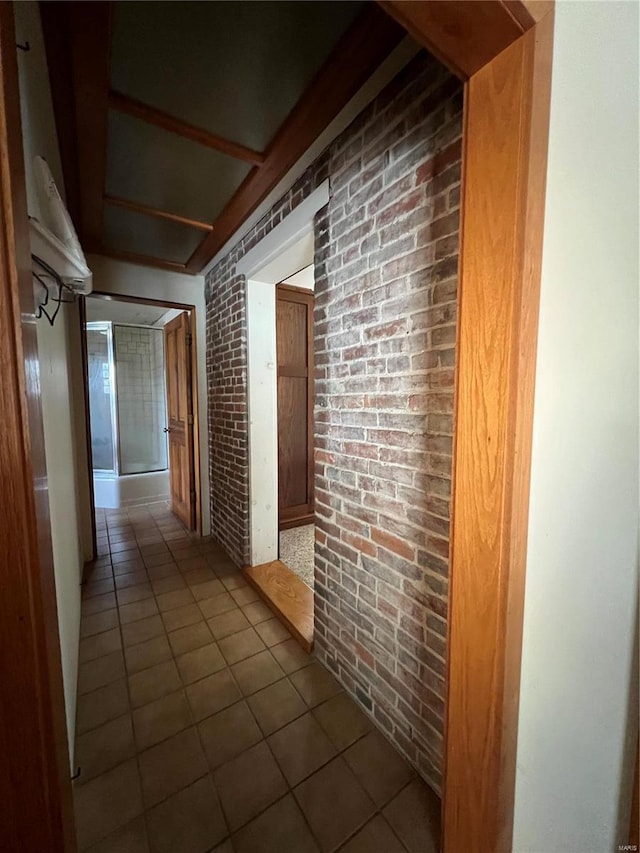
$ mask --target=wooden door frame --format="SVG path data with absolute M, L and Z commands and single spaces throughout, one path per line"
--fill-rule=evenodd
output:
M 278 514 L 278 531 L 286 530 L 300 525 L 315 523 L 314 475 L 314 332 L 313 305 L 315 297 L 314 290 L 298 287 L 281 282 L 276 285 L 276 354 L 277 350 L 277 333 L 278 299 L 279 293 L 293 294 L 296 302 L 295 296 L 304 297 L 304 304 L 311 300 L 311 310 L 307 310 L 307 366 L 308 370 L 307 383 L 307 495 L 311 487 L 311 500 L 307 502 L 308 513 L 303 517 L 285 519 L 281 519 L 280 508 Z M 279 394 L 278 374 L 276 380 L 276 395 Z M 280 474 L 280 462 L 278 457 L 278 478 Z
M 87 456 L 90 509 L 90 515 L 92 547 L 91 558 L 96 559 L 98 553 L 97 548 L 97 531 L 95 511 L 95 493 L 93 475 L 93 453 L 91 441 L 89 387 L 88 354 L 86 332 L 86 297 L 82 296 L 77 299 L 79 304 L 78 319 L 80 330 L 81 352 L 82 363 L 81 367 L 83 387 L 83 406 L 85 417 L 85 441 Z
M 193 452 L 193 464 L 194 486 L 196 494 L 195 501 L 195 531 L 198 535 L 202 535 L 202 497 L 200 459 L 199 400 L 198 391 L 196 317 L 196 306 L 192 304 L 175 302 L 159 299 L 153 299 L 104 291 L 96 290 L 91 293 L 91 297 L 109 300 L 137 303 L 190 312 L 191 354 L 191 395 L 194 421 L 192 430 Z M 85 406 L 88 407 L 88 383 L 85 387 Z M 86 344 L 83 348 L 83 360 L 86 359 Z M 83 370 L 88 372 L 88 364 L 83 362 Z M 93 483 L 93 472 L 90 467 L 89 475 Z M 95 525 L 95 504 L 92 509 Z M 83 330 L 83 339 L 87 331 Z M 89 429 L 89 420 L 86 425 Z
M 508 853 L 512 835 L 534 379 L 548 127 L 553 7 L 547 0 L 383 0 L 382 7 L 465 81 L 465 121 L 454 473 L 446 755 L 443 814 L 444 852 Z M 21 663 L 9 670 L 2 695 L 0 732 L 5 758 L 1 779 L 5 805 L 15 803 L 11 821 L 4 810 L 0 828 L 16 849 L 72 850 L 74 846 L 61 678 L 46 493 L 33 480 L 46 483 L 38 389 L 25 365 L 36 358 L 13 20 L 11 3 L 0 3 L 0 84 L 5 106 L 0 112 L 0 197 L 4 216 L 0 227 L 1 311 L 0 360 L 4 366 L 1 393 L 6 426 L 0 438 L 0 461 L 6 485 L 0 513 L 7 580 L 1 605 L 6 618 L 0 622 L 5 656 Z
M 76 851 L 69 760 L 57 613 L 35 319 L 35 306 L 28 221 L 13 11 L 12 4 L 4 1 L 0 5 L 0 291 L 0 409 L 3 415 L 3 428 L 0 432 L 0 469 L 2 480 L 0 503 L 0 669 L 3 677 L 0 693 L 0 747 L 3 758 L 0 769 L 0 848 L 9 850 Z
M 490 2 L 384 0 L 380 5 L 465 82 L 465 103 L 458 310 L 454 461 L 450 550 L 450 586 L 442 848 L 445 853 L 509 853 L 512 843 L 534 386 L 548 140 L 554 3 L 543 0 L 506 0 Z
M 636 744 L 631 801 L 631 808 L 628 844 L 637 850 L 640 845 L 640 829 L 639 825 L 640 819 L 640 795 L 639 788 L 640 756 L 640 744 L 636 736 Z

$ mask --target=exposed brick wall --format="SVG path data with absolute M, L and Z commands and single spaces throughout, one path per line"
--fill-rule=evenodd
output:
M 441 783 L 453 401 L 462 93 L 460 84 L 424 53 L 406 68 L 330 147 L 304 178 L 208 278 L 209 313 L 239 281 L 232 278 L 237 260 L 328 174 L 331 201 L 316 217 L 315 414 L 317 542 L 316 547 L 316 652 L 437 790 Z M 244 452 L 242 508 L 216 508 L 220 462 L 214 462 L 212 526 L 230 552 L 248 554 L 246 428 L 246 398 L 242 396 L 244 435 L 236 437 Z M 217 387 L 210 382 L 211 427 L 225 416 Z M 229 442 L 212 435 L 211 455 L 230 452 Z M 222 522 L 232 530 L 233 546 L 223 539 Z M 228 346 L 211 351 L 212 358 L 226 357 Z M 242 545 L 234 544 L 243 524 Z
M 396 81 L 394 97 L 380 99 L 357 134 L 339 140 L 330 153 L 331 201 L 316 219 L 315 384 L 317 545 L 316 550 L 316 653 L 357 697 L 436 789 L 441 782 L 452 434 L 461 135 L 460 85 L 444 73 L 436 83 L 432 69 L 425 69 L 415 79 Z
M 247 360 L 246 277 L 236 274 L 237 262 L 328 177 L 328 152 L 325 152 L 278 202 L 210 272 L 206 280 L 207 366 L 209 445 L 211 492 L 211 531 L 239 566 L 250 563 L 249 519 L 249 466 Z
M 211 487 L 211 527 L 213 533 L 239 566 L 248 563 L 248 528 L 249 522 L 247 380 L 247 354 L 245 281 L 243 277 L 229 276 L 223 287 L 210 291 L 207 301 L 206 333 L 208 400 L 208 431 Z

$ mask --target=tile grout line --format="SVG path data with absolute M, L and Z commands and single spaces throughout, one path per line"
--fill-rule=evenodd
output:
M 145 826 L 145 833 L 148 841 L 149 835 L 149 827 L 147 817 L 147 810 L 145 804 L 140 763 L 140 752 L 133 715 L 133 707 L 125 650 L 124 638 L 122 628 L 122 623 L 120 617 L 120 606 L 118 593 L 115 581 L 115 572 L 112 557 L 111 544 L 108 537 L 108 521 L 107 524 L 107 536 L 109 544 L 109 556 L 114 587 L 114 593 L 116 604 L 116 608 L 121 644 L 121 652 L 123 663 L 125 686 L 127 692 L 128 702 L 128 717 L 130 718 L 133 741 L 138 778 L 138 784 L 142 809 L 141 815 Z M 138 544 L 136 547 L 140 554 L 142 561 L 144 560 Z M 145 564 L 145 574 L 149 575 Z M 103 838 L 106 838 L 112 833 L 110 832 Z M 121 827 L 117 827 L 112 831 L 116 831 Z
M 273 654 L 273 649 L 283 644 L 291 641 L 291 637 L 268 646 L 255 627 L 268 621 L 272 616 L 257 622 L 252 622 L 248 619 L 249 626 L 260 639 L 264 646 L 260 651 L 239 660 L 232 664 L 227 659 L 224 653 L 220 647 L 220 641 L 249 629 L 242 628 L 227 635 L 221 638 L 216 637 L 208 622 L 225 613 L 217 614 L 207 619 L 200 605 L 200 601 L 205 601 L 210 599 L 196 599 L 193 593 L 193 587 L 199 584 L 192 585 L 187 582 L 184 588 L 188 589 L 201 614 L 201 618 L 193 625 L 203 622 L 212 634 L 212 644 L 206 643 L 205 646 L 214 645 L 218 648 L 225 666 L 215 672 L 227 670 L 237 689 L 240 698 L 198 721 L 195 717 L 195 713 L 192 707 L 186 691 L 192 684 L 196 684 L 216 673 L 210 673 L 185 685 L 183 677 L 178 667 L 178 657 L 205 647 L 200 646 L 177 655 L 172 645 L 169 640 L 170 631 L 168 631 L 162 614 L 178 609 L 182 606 L 191 606 L 191 604 L 187 605 L 182 605 L 166 610 L 160 610 L 158 603 L 158 596 L 180 590 L 170 590 L 166 593 L 156 593 L 153 586 L 143 554 L 138 543 L 136 548 L 144 565 L 144 571 L 147 576 L 152 593 L 148 598 L 153 598 L 157 612 L 155 615 L 159 616 L 163 631 L 161 635 L 167 640 L 171 656 L 167 661 L 160 661 L 135 672 L 130 674 L 126 662 L 126 648 L 133 648 L 146 642 L 149 642 L 158 637 L 139 643 L 135 643 L 125 646 L 124 642 L 123 625 L 120 619 L 120 609 L 123 605 L 119 603 L 118 591 L 115 585 L 115 581 L 114 564 L 110 561 L 112 577 L 114 584 L 114 592 L 118 621 L 118 626 L 121 643 L 121 652 L 124 666 L 127 694 L 129 702 L 129 715 L 131 719 L 134 742 L 136 750 L 136 760 L 138 771 L 139 782 L 142 790 L 142 777 L 139 759 L 141 754 L 149 749 L 152 749 L 167 741 L 192 727 L 195 727 L 199 745 L 205 759 L 208 768 L 206 773 L 170 794 L 152 806 L 146 807 L 141 791 L 143 810 L 143 814 L 148 835 L 147 812 L 165 802 L 169 799 L 202 779 L 209 777 L 214 791 L 218 800 L 227 831 L 227 835 L 216 844 L 224 843 L 225 838 L 229 840 L 233 843 L 232 837 L 243 830 L 247 826 L 271 808 L 276 805 L 291 794 L 297 809 L 301 815 L 310 832 L 312 837 L 319 843 L 319 841 L 309 823 L 306 815 L 304 811 L 300 806 L 294 791 L 297 788 L 330 763 L 338 758 L 342 758 L 349 770 L 365 793 L 374 805 L 375 809 L 373 813 L 366 818 L 353 830 L 349 836 L 341 841 L 333 850 L 341 850 L 354 837 L 358 834 L 364 825 L 379 815 L 383 817 L 382 810 L 387 807 L 392 800 L 401 795 L 406 788 L 413 783 L 414 779 L 409 780 L 379 807 L 369 794 L 344 758 L 344 754 L 373 731 L 377 731 L 377 726 L 363 733 L 345 747 L 341 748 L 337 747 L 330 737 L 328 739 L 335 751 L 335 754 L 301 778 L 293 785 L 290 784 L 276 755 L 273 751 L 268 739 L 303 717 L 308 714 L 319 725 L 326 737 L 328 733 L 324 729 L 317 717 L 315 711 L 335 697 L 331 696 L 326 698 L 311 707 L 297 689 L 295 685 L 291 680 L 291 675 L 301 671 L 307 667 L 303 666 L 290 672 L 283 669 L 283 676 L 251 693 L 245 694 L 240 685 L 232 668 L 235 664 L 241 663 L 267 651 L 274 662 L 280 667 L 279 661 Z M 180 690 L 175 692 L 181 692 L 183 695 L 187 704 L 190 721 L 190 725 L 172 734 L 160 741 L 151 745 L 145 750 L 138 749 L 138 742 L 133 724 L 133 712 L 134 710 L 131 695 L 129 680 L 132 676 L 150 669 L 163 663 L 168 661 L 170 659 L 176 668 L 181 684 Z M 266 744 L 268 751 L 283 779 L 286 786 L 286 791 L 263 809 L 253 815 L 249 820 L 242 824 L 233 832 L 232 831 L 221 799 L 214 778 L 214 773 L 220 768 L 242 756 L 245 752 L 263 742 Z M 252 719 L 262 737 L 257 743 L 247 749 L 243 750 L 237 755 L 217 767 L 213 770 L 206 757 L 206 752 L 200 729 L 200 725 L 212 717 L 235 705 L 243 703 L 248 709 Z M 304 711 L 286 722 L 267 734 L 264 731 L 250 704 L 249 699 L 264 690 L 266 690 L 282 681 L 286 681 L 290 687 L 301 700 L 305 707 Z M 218 575 L 215 570 L 208 561 L 206 556 L 207 552 L 199 550 L 199 556 L 205 559 L 207 566 L 213 573 L 216 579 L 220 580 L 226 592 L 221 594 L 231 594 L 233 590 L 239 587 L 227 588 L 224 583 L 224 579 Z M 176 540 L 164 540 L 163 536 L 163 543 L 168 550 L 172 557 L 171 561 L 175 566 L 179 575 L 183 581 L 185 581 L 179 561 L 174 557 L 168 544 L 168 542 Z M 242 605 L 232 596 L 235 606 L 232 610 L 238 610 L 246 619 L 245 608 L 256 602 L 248 602 Z M 338 683 L 340 690 L 334 696 L 343 693 L 348 696 L 348 692 Z M 393 835 L 398 838 L 392 826 L 386 821 L 385 821 L 391 830 Z M 143 618 L 126 624 L 135 624 L 136 621 L 142 621 L 146 618 L 151 617 L 141 617 Z M 310 655 L 307 666 L 315 661 Z M 83 639 L 90 639 L 91 636 L 100 636 L 100 634 L 105 632 L 100 632 Z M 100 727 L 99 726 L 82 733 L 85 734 Z M 192 625 L 187 625 L 173 630 L 179 630 Z M 415 770 L 411 767 L 412 775 L 416 776 Z M 398 839 L 403 849 L 406 849 L 404 844 Z M 369 723 L 371 724 L 370 718 L 366 715 Z M 333 674 L 326 670 L 333 678 Z M 116 829 L 108 833 L 109 836 Z M 108 556 L 111 560 L 111 551 Z M 124 590 L 132 587 L 123 587 Z M 208 581 L 202 581 L 203 584 Z M 131 759 L 125 759 L 126 762 Z
M 170 632 L 167 630 L 165 622 L 163 618 L 163 611 L 161 611 L 158 605 L 157 596 L 151 582 L 152 596 L 155 601 L 161 623 L 163 627 L 164 635 L 167 639 L 171 655 L 171 659 L 176 667 L 181 684 L 180 691 L 175 691 L 183 694 L 188 710 L 189 715 L 191 722 L 191 726 L 182 729 L 178 732 L 175 732 L 171 735 L 147 748 L 148 749 L 154 748 L 169 740 L 177 734 L 187 730 L 189 728 L 194 727 L 207 767 L 207 772 L 197 779 L 193 780 L 187 785 L 170 794 L 152 807 L 146 807 L 144 800 L 144 796 L 141 790 L 143 805 L 143 812 L 145 820 L 145 825 L 147 829 L 147 835 L 149 834 L 149 830 L 147 818 L 147 812 L 164 802 L 166 802 L 170 797 L 192 785 L 204 778 L 209 778 L 214 792 L 216 796 L 227 831 L 225 838 L 221 839 L 220 843 L 224 842 L 224 840 L 231 838 L 231 830 L 225 810 L 213 777 L 213 772 L 206 757 L 206 752 L 199 728 L 199 723 L 204 721 L 196 721 L 194 712 L 187 694 L 186 687 L 191 685 L 185 685 L 183 678 L 177 665 L 177 657 L 172 644 L 169 639 Z M 249 708 L 251 714 L 251 710 L 246 700 L 232 670 L 225 657 L 223 652 L 219 648 L 219 643 L 208 624 L 208 621 L 204 615 L 197 599 L 193 596 L 194 601 L 202 615 L 202 620 L 197 620 L 204 622 L 211 633 L 213 641 L 218 649 L 219 649 L 225 663 L 225 668 L 228 669 L 231 676 L 234 681 L 241 696 Z M 132 720 L 132 726 L 134 733 L 134 740 L 135 738 L 135 727 L 133 724 L 133 705 L 131 701 L 129 686 L 129 676 L 126 664 L 126 657 L 124 653 L 124 637 L 121 637 L 123 644 L 123 656 L 125 664 L 126 679 L 127 683 L 127 687 L 129 694 L 130 708 Z M 139 757 L 142 751 L 143 752 L 147 750 L 138 750 L 136 757 L 138 765 L 138 769 L 141 786 L 142 789 L 142 775 L 140 769 Z M 231 590 L 225 586 L 223 579 L 219 577 L 213 568 L 209 566 L 218 579 L 220 580 L 227 594 L 230 594 Z M 172 560 L 175 564 L 178 571 L 183 580 L 182 574 L 178 561 L 172 558 Z M 234 600 L 236 607 L 233 609 L 239 609 L 242 613 L 240 605 Z M 145 571 L 148 575 L 147 567 L 141 552 L 140 551 L 143 562 L 145 565 Z M 192 595 L 191 586 L 187 583 L 185 588 L 188 588 Z M 191 683 L 195 683 L 202 680 L 208 677 L 208 675 Z M 120 606 L 118 603 L 118 617 L 120 626 L 119 612 Z M 194 651 L 202 647 L 198 647 L 196 649 L 192 649 L 188 651 Z M 116 593 L 116 600 L 118 600 L 117 591 Z M 223 708 L 218 710 L 221 711 L 225 709 Z M 191 627 L 187 625 L 182 627 Z M 153 668 L 151 666 L 145 669 Z M 136 740 L 136 747 L 137 745 L 137 738 Z M 172 554 L 170 547 L 169 550 Z M 143 620 L 135 620 L 139 621 Z
M 131 727 L 135 752 L 135 756 L 142 809 L 141 815 L 144 821 L 146 838 L 149 839 L 149 826 L 146 813 L 150 810 L 146 807 L 144 796 L 140 763 L 140 754 L 145 750 L 140 750 L 134 722 L 133 713 L 134 709 L 131 696 L 131 692 L 129 680 L 129 672 L 127 666 L 125 650 L 124 637 L 122 630 L 122 623 L 120 617 L 120 605 L 117 588 L 115 582 L 115 574 L 110 543 L 109 544 L 109 557 L 111 564 L 112 574 L 114 586 L 114 592 L 116 603 L 116 607 L 121 643 L 121 653 L 123 662 L 125 686 L 127 691 L 128 701 L 128 715 L 131 721 Z M 140 557 L 145 567 L 144 571 L 148 578 L 154 600 L 159 614 L 161 613 L 157 604 L 157 600 L 151 584 L 146 565 L 138 543 L 135 548 L 140 552 Z M 191 714 L 191 709 L 185 692 L 185 700 Z M 160 615 L 161 622 L 167 636 L 166 627 Z M 165 545 L 167 545 L 163 535 L 162 537 Z M 110 832 L 103 838 L 106 838 L 112 833 Z M 116 831 L 121 827 L 117 827 L 112 831 Z M 126 762 L 131 759 L 125 759 Z M 107 524 L 107 532 L 108 530 L 108 522 Z M 124 762 L 120 762 L 122 765 Z M 171 551 L 170 547 L 168 550 Z M 115 767 L 110 769 L 115 769 Z M 137 543 L 137 535 L 136 540 Z

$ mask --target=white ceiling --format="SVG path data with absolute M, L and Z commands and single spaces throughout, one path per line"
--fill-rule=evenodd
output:
M 130 302 L 119 301 L 88 296 L 86 303 L 87 322 L 111 322 L 129 324 L 152 326 L 157 323 L 169 311 L 166 307 Z

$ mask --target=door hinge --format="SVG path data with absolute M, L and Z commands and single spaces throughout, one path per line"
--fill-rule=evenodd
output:
M 185 338 L 187 346 L 192 346 L 192 342 L 193 338 L 191 332 L 188 332 L 185 334 Z
M 193 425 L 194 423 L 194 415 L 192 414 L 188 414 L 187 418 L 187 422 L 189 425 Z

